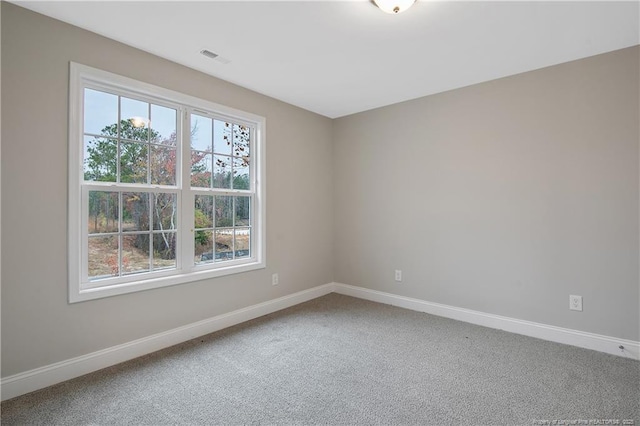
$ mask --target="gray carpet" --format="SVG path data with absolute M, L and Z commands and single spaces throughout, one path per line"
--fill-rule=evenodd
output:
M 329 295 L 174 347 L 2 403 L 2 425 L 53 424 L 58 425 L 271 424 L 327 424 L 514 425 L 550 424 L 554 421 L 632 420 L 640 426 L 640 362 L 526 337 L 335 294 Z

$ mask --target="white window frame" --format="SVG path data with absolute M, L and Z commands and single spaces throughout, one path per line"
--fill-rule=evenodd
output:
M 70 62 L 69 102 L 69 149 L 68 244 L 69 302 L 72 303 L 213 278 L 265 268 L 266 264 L 266 202 L 265 143 L 266 121 L 264 117 L 249 113 L 98 69 Z M 85 88 L 101 90 L 177 109 L 177 155 L 176 186 L 138 184 L 118 184 L 111 182 L 84 182 L 84 92 Z M 137 191 L 150 192 L 156 191 L 177 193 L 178 212 L 176 269 L 162 271 L 89 282 L 87 273 L 88 241 L 87 208 L 82 203 L 89 189 L 107 189 L 133 188 Z M 253 133 L 250 166 L 251 190 L 225 190 L 190 187 L 191 158 L 190 129 L 190 118 L 192 113 L 248 126 Z M 251 257 L 204 264 L 196 264 L 194 260 L 194 198 L 196 194 L 213 195 L 251 195 Z

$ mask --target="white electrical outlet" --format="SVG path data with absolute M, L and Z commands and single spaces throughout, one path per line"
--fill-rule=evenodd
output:
M 400 282 L 402 281 L 402 271 L 400 270 L 395 270 L 395 281 Z
M 569 305 L 570 310 L 581 311 L 583 310 L 582 296 L 574 295 L 570 295 L 570 307 Z
M 275 274 L 272 274 L 272 285 L 275 286 L 279 284 L 279 275 L 277 273 L 273 273 Z

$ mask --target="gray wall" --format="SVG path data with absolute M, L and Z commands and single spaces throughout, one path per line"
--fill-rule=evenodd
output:
M 332 145 L 330 120 L 60 22 L 3 2 L 2 7 L 2 226 L 2 377 L 99 350 L 332 281 Z M 74 61 L 267 117 L 267 269 L 210 280 L 69 305 L 67 301 L 67 142 L 69 61 Z M 280 286 L 271 286 L 272 272 L 280 273 Z
M 336 281 L 463 308 L 639 341 L 639 86 L 639 47 L 635 47 L 345 117 L 334 121 L 334 277 Z M 568 310 L 569 294 L 583 295 L 584 312 Z M 404 282 L 394 283 L 394 269 L 403 269 Z

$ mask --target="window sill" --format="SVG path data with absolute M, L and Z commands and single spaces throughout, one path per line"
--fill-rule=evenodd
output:
M 264 262 L 255 262 L 246 263 L 213 269 L 205 269 L 199 270 L 198 266 L 189 272 L 173 274 L 169 276 L 148 278 L 140 281 L 116 284 L 84 289 L 80 289 L 76 292 L 72 290 L 69 295 L 69 303 L 74 303 L 137 292 L 198 281 L 261 269 L 266 267 Z

